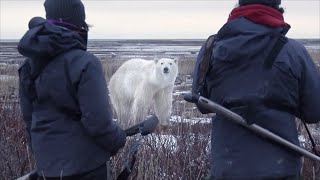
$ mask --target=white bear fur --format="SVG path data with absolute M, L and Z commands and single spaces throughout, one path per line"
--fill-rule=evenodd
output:
M 109 84 L 110 98 L 119 120 L 120 120 L 120 124 L 124 125 L 128 127 L 138 123 L 144 120 L 150 107 L 154 102 L 155 113 L 159 120 L 161 125 L 168 125 L 170 117 L 172 105 L 172 94 L 175 80 L 178 73 L 178 65 L 176 59 L 163 58 L 161 59 L 150 60 L 140 59 L 131 59 L 127 61 L 122 65 L 120 67 L 111 78 Z M 164 72 L 166 67 L 170 70 L 166 73 Z

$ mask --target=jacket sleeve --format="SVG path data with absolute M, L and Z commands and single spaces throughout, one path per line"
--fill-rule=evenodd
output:
M 301 62 L 302 66 L 301 73 L 301 81 L 299 86 L 300 94 L 299 98 L 300 100 L 299 110 L 300 112 L 300 118 L 307 123 L 316 123 L 320 121 L 320 113 L 319 109 L 320 105 L 320 74 L 319 70 L 316 66 L 312 59 L 305 48 L 301 46 L 302 52 L 299 57 L 300 57 Z
M 90 59 L 82 71 L 78 87 L 78 94 L 81 113 L 82 114 L 81 121 L 88 134 L 96 140 L 96 142 L 113 155 L 115 155 L 118 151 L 121 148 L 125 145 L 126 139 L 126 134 L 112 119 L 112 113 L 111 106 L 108 95 L 108 90 L 101 63 L 95 56 L 90 54 L 84 58 L 90 58 Z
M 30 81 L 31 83 L 30 76 L 30 65 L 26 60 L 19 69 L 18 71 L 19 75 L 19 96 L 21 112 L 22 112 L 22 117 L 26 125 L 27 134 L 27 138 L 28 144 L 32 152 L 31 139 L 31 131 L 32 113 L 33 109 L 31 100 L 30 99 L 28 96 L 27 90 L 30 86 Z

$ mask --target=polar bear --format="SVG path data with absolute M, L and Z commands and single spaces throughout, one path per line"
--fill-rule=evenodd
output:
M 154 102 L 155 113 L 159 120 L 161 125 L 165 126 L 169 124 L 170 113 L 172 106 L 172 94 L 175 80 L 178 73 L 178 66 L 177 59 L 163 58 L 152 60 L 138 59 L 131 59 L 122 64 L 111 78 L 109 84 L 110 95 L 112 104 L 120 121 L 120 124 L 127 126 L 131 126 L 144 120 L 151 105 Z

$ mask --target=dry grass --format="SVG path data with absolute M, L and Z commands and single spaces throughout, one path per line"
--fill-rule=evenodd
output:
M 104 71 L 105 75 L 107 81 L 109 82 L 109 81 L 112 76 L 117 70 L 125 61 L 123 60 L 116 60 L 110 59 L 112 60 L 105 60 L 101 61 Z
M 310 177 L 320 177 L 320 163 L 317 163 L 306 158 L 304 159 L 303 170 L 303 178 L 304 176 L 306 180 L 308 179 L 312 180 L 313 178 Z M 304 136 L 305 137 L 307 141 L 304 143 L 302 143 L 305 149 L 310 150 L 308 151 L 312 152 L 312 147 L 311 142 L 307 133 L 306 129 L 300 119 L 295 122 L 297 123 L 297 127 L 299 134 Z M 320 146 L 320 134 L 318 133 L 314 133 L 312 137 L 319 148 Z M 319 132 L 320 128 L 320 123 L 317 124 L 309 125 L 308 124 L 308 128 L 311 130 L 314 130 L 315 132 Z M 320 149 L 318 149 L 319 151 L 320 153 Z
M 5 98 L 9 98 L 14 95 L 17 94 L 18 88 L 17 90 L 18 85 L 18 81 L 17 74 L 18 66 L 16 65 L 9 65 L 1 63 L 0 64 L 0 99 L 4 100 Z
M 0 106 L 0 169 L 1 179 L 6 180 L 13 179 L 21 176 L 32 170 L 34 167 L 34 162 L 26 141 L 26 137 L 25 126 L 21 119 L 20 111 L 18 105 L 14 103 L 2 103 Z

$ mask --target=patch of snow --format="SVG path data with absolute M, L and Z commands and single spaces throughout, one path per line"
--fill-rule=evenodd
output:
M 305 143 L 306 141 L 305 137 L 303 135 L 299 135 L 298 138 L 300 142 Z
M 184 95 L 190 93 L 190 91 L 176 91 L 178 92 L 174 92 L 173 95 Z
M 300 144 L 302 147 L 306 147 L 307 143 L 307 141 L 304 135 L 299 135 L 298 138 L 300 142 Z

